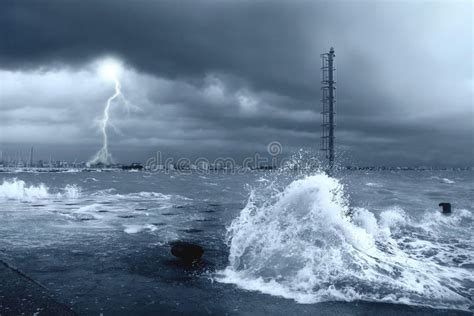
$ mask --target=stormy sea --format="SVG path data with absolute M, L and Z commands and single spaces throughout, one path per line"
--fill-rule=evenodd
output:
M 90 171 L 73 169 L 62 172 L 33 172 L 12 170 L 0 173 L 0 258 L 1 262 L 0 315 L 32 311 L 47 314 L 114 315 L 174 314 L 379 315 L 383 314 L 440 315 L 470 315 L 474 310 L 474 171 L 340 171 L 331 176 L 319 171 L 303 172 L 251 171 L 231 173 L 223 171 L 201 173 L 194 171 Z M 199 245 L 205 250 L 201 260 L 188 265 L 170 254 L 170 243 L 174 241 L 185 241 Z M 438 205 L 441 201 L 452 203 L 452 214 L 442 214 Z

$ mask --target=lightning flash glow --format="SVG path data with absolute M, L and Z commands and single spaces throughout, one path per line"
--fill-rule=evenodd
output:
M 100 122 L 100 126 L 103 138 L 103 146 L 88 163 L 89 166 L 92 165 L 102 164 L 107 166 L 113 163 L 112 157 L 108 149 L 108 141 L 107 128 L 109 124 L 109 111 L 113 101 L 121 96 L 123 100 L 125 100 L 121 92 L 121 85 L 119 79 L 121 73 L 123 69 L 122 64 L 116 60 L 112 59 L 106 59 L 100 63 L 98 71 L 100 76 L 105 80 L 114 82 L 115 91 L 114 94 L 107 99 L 106 105 L 103 112 L 103 116 Z

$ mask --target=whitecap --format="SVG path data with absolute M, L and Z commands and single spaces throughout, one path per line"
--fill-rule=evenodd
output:
M 451 180 L 447 178 L 443 178 L 442 181 L 444 183 L 449 184 L 453 184 L 456 182 L 453 180 Z
M 382 187 L 382 185 L 377 183 L 369 182 L 368 182 L 364 185 L 371 187 Z
M 154 231 L 158 229 L 155 225 L 149 224 L 145 224 L 143 225 L 125 225 L 125 227 L 124 232 L 130 234 L 135 234 L 144 231 Z
M 0 186 L 0 198 L 8 199 L 23 200 L 30 200 L 37 199 L 48 198 L 50 195 L 48 191 L 48 187 L 42 183 L 35 185 L 26 185 L 25 181 L 14 178 L 12 179 L 4 179 L 2 184 Z
M 69 199 L 76 199 L 80 197 L 82 188 L 74 184 L 67 184 L 63 189 L 56 190 L 56 194 L 51 193 L 50 188 L 43 183 L 40 183 L 36 185 L 32 184 L 28 184 L 24 181 L 16 178 L 4 179 L 2 184 L 0 186 L 0 198 L 14 200 L 24 200 L 29 201 L 34 200 L 56 198 L 60 199 L 64 198 Z

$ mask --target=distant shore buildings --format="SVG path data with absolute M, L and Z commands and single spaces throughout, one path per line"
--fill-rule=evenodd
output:
M 220 171 L 241 170 L 258 171 L 275 170 L 280 169 L 280 166 L 266 163 L 247 165 L 240 165 L 236 163 L 231 159 L 217 159 L 213 162 L 201 161 L 194 163 L 188 160 L 155 165 L 150 165 L 146 163 L 136 162 L 129 164 L 118 164 L 104 165 L 100 163 L 88 166 L 85 161 L 77 162 L 77 159 L 72 162 L 64 160 L 52 160 L 52 154 L 48 160 L 40 159 L 35 161 L 33 148 L 32 147 L 26 160 L 18 152 L 14 155 L 6 155 L 0 150 L 0 171 L 20 170 L 59 171 L 71 169 L 84 170 L 127 170 L 152 172 L 169 171 L 200 171 L 204 170 L 211 171 Z M 457 171 L 474 170 L 474 166 L 460 166 L 456 167 L 438 166 L 363 166 L 348 165 L 334 167 L 339 170 L 364 171 L 442 171 L 446 170 Z M 308 169 L 308 166 L 295 166 L 294 170 Z M 313 164 L 311 169 L 317 169 L 319 164 Z
M 251 166 L 215 164 L 181 164 L 171 163 L 167 165 L 162 165 L 150 166 L 140 163 L 133 163 L 128 165 L 116 164 L 106 166 L 101 164 L 87 166 L 85 162 L 69 162 L 62 160 L 48 161 L 42 160 L 32 161 L 2 159 L 0 162 L 0 172 L 19 171 L 30 171 L 49 172 L 71 170 L 83 171 L 104 170 L 143 171 L 147 172 L 182 171 L 192 172 L 195 171 L 209 171 L 224 172 L 240 170 L 257 171 L 270 171 L 279 169 L 278 166 L 267 165 Z M 337 167 L 338 170 L 357 171 L 474 171 L 474 166 L 453 167 L 437 166 L 354 166 L 350 165 Z M 301 169 L 296 167 L 290 170 L 294 171 Z

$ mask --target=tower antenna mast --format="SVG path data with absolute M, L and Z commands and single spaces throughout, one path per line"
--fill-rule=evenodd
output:
M 335 119 L 336 91 L 335 64 L 334 60 L 335 56 L 334 48 L 331 46 L 329 53 L 321 54 L 322 64 L 321 70 L 322 78 L 321 82 L 322 98 L 321 100 L 323 108 L 321 113 L 322 115 L 322 127 L 321 146 L 321 150 L 325 151 L 329 166 L 329 170 L 332 170 L 334 166 L 335 154 Z

